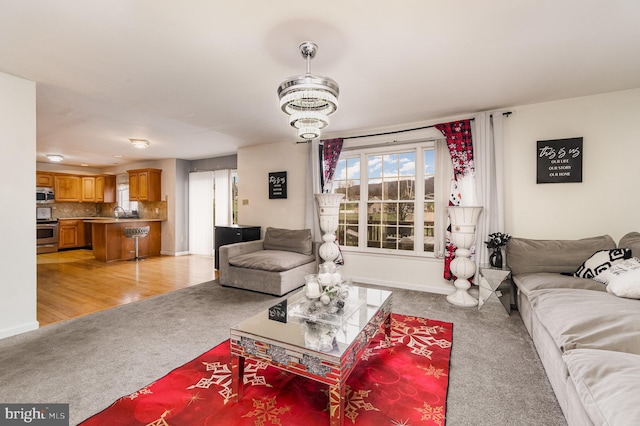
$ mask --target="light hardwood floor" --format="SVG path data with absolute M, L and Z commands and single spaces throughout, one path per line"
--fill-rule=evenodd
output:
M 193 255 L 183 256 L 152 256 L 143 261 L 122 261 L 106 263 L 95 260 L 90 250 L 72 250 L 53 253 L 41 254 L 37 256 L 37 318 L 41 327 L 60 321 L 88 314 L 215 279 L 214 257 Z

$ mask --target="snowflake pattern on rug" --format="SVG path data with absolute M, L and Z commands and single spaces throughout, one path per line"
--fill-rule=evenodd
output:
M 447 377 L 448 375 L 445 369 L 440 368 L 436 368 L 432 365 L 431 364 L 427 367 L 419 365 L 417 367 L 425 371 L 425 375 L 436 377 L 434 378 L 439 379 L 442 377 Z
M 290 407 L 277 407 L 276 398 L 275 396 L 270 398 L 259 400 L 253 399 L 253 405 L 254 409 L 241 417 L 255 417 L 255 426 L 265 426 L 267 421 L 273 425 L 282 425 L 280 415 L 290 411 Z
M 231 387 L 232 381 L 230 365 L 217 362 L 213 363 L 203 362 L 202 364 L 206 366 L 206 371 L 212 371 L 211 377 L 202 377 L 197 383 L 186 388 L 186 389 L 192 389 L 196 388 L 209 389 L 213 384 L 222 387 L 218 392 L 224 399 L 224 404 L 228 403 L 232 395 L 232 389 Z M 244 380 L 244 384 L 271 386 L 266 381 L 264 377 L 257 374 L 259 370 L 264 370 L 269 366 L 265 363 L 261 362 L 255 363 L 248 363 L 245 369 Z
M 174 370 L 152 384 L 118 400 L 108 408 L 83 422 L 80 426 L 101 426 L 107 424 L 118 424 L 124 426 L 214 426 L 226 424 L 237 426 L 285 426 L 289 425 L 324 426 L 330 423 L 331 400 L 339 394 L 327 385 L 250 359 L 245 360 L 243 398 L 236 402 L 232 395 L 230 346 L 226 341 L 185 365 Z M 415 317 L 392 314 L 391 337 L 387 339 L 383 330 L 379 330 L 364 350 L 345 384 L 344 423 L 355 426 L 444 426 L 446 416 L 446 399 L 452 331 L 452 324 Z
M 416 321 L 417 317 L 406 317 L 405 321 L 396 320 L 394 316 L 392 319 L 392 325 L 391 340 L 395 343 L 402 343 L 411 348 L 413 353 L 430 359 L 433 352 L 429 348 L 435 345 L 443 349 L 451 347 L 451 341 L 443 338 L 439 340 L 433 336 L 440 334 L 445 330 L 439 325 L 426 325 L 414 326 L 407 323 L 418 322 L 424 324 L 422 317 Z
M 442 407 L 433 407 L 426 403 L 425 402 L 422 408 L 416 408 L 416 410 L 422 414 L 421 420 L 432 420 L 436 425 L 443 426 L 445 417 Z
M 126 398 L 128 398 L 132 400 L 135 399 L 141 395 L 152 394 L 152 392 L 149 388 L 149 386 L 146 387 L 141 389 L 127 396 Z
M 378 411 L 380 410 L 364 399 L 368 397 L 371 390 L 365 390 L 353 391 L 347 384 L 345 391 L 346 402 L 345 403 L 344 414 L 346 418 L 351 420 L 354 425 L 360 411 Z M 327 390 L 327 396 L 329 393 Z

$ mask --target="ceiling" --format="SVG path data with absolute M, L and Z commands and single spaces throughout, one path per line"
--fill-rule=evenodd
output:
M 479 3 L 461 0 L 405 0 L 398 2 L 375 0 L 327 0 L 319 3 L 297 0 L 259 1 L 183 0 L 90 0 L 74 1 L 0 0 L 0 72 L 37 82 L 37 161 L 46 161 L 45 154 L 63 154 L 63 164 L 105 167 L 148 159 L 177 158 L 190 160 L 233 154 L 242 146 L 296 140 L 295 133 L 278 107 L 277 86 L 287 78 L 304 73 L 306 65 L 297 47 L 302 41 L 311 40 L 320 48 L 310 67 L 313 74 L 331 77 L 340 84 L 340 105 L 322 136 L 348 135 L 449 116 L 640 87 L 640 3 L 636 0 L 487 0 Z M 150 148 L 136 151 L 129 142 L 130 138 L 149 139 Z

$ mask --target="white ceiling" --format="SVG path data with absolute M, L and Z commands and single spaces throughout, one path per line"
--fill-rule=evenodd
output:
M 0 0 L 0 71 L 37 82 L 37 161 L 45 161 L 45 153 L 63 154 L 66 164 L 100 167 L 161 158 L 199 159 L 236 153 L 237 147 L 297 139 L 278 105 L 276 89 L 285 78 L 304 73 L 306 64 L 297 47 L 304 40 L 317 42 L 320 51 L 311 63 L 312 74 L 328 76 L 340 83 L 340 106 L 323 136 L 338 136 L 479 111 L 640 87 L 640 2 L 636 0 L 487 0 L 482 2 L 458 0 L 327 0 L 320 2 L 293 0 L 180 0 L 62 0 L 58 1 Z M 128 138 L 147 138 L 152 145 L 142 152 L 131 147 Z

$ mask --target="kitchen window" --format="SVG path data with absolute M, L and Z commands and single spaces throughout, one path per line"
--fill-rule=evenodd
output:
M 129 174 L 120 174 L 116 176 L 117 198 L 117 204 L 124 209 L 127 214 L 131 213 L 138 210 L 138 202 L 129 200 Z
M 345 248 L 353 247 L 365 251 L 385 253 L 434 253 L 435 205 L 434 191 L 435 165 L 435 155 L 434 144 L 431 140 L 417 143 L 389 148 L 372 148 L 356 150 L 343 150 L 337 165 L 333 182 L 334 192 L 346 194 L 341 204 L 337 236 L 339 244 Z

